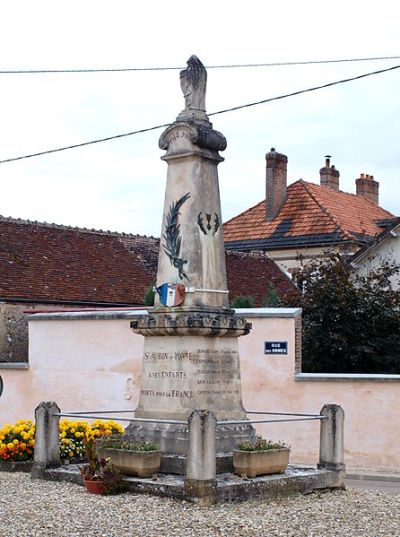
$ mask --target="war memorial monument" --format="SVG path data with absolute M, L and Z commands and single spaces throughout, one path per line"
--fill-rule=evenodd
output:
M 160 137 L 159 146 L 167 152 L 162 158 L 168 164 L 168 172 L 161 235 L 154 311 L 131 322 L 134 331 L 145 336 L 141 383 L 140 398 L 134 417 L 187 420 L 194 410 L 208 409 L 219 420 L 245 419 L 246 415 L 242 402 L 238 341 L 238 337 L 249 333 L 251 325 L 229 308 L 217 166 L 223 159 L 218 152 L 226 149 L 226 139 L 222 134 L 214 130 L 206 114 L 205 103 L 207 71 L 195 55 L 187 61 L 188 67 L 179 74 L 186 107 Z M 131 425 L 130 431 L 137 436 L 158 441 L 163 452 L 174 454 L 186 454 L 188 446 L 187 425 Z M 216 440 L 218 454 L 231 453 L 238 443 L 254 438 L 254 429 L 248 424 L 218 427 Z
M 207 73 L 197 56 L 192 56 L 179 77 L 186 107 L 162 134 L 159 141 L 168 169 L 161 234 L 154 308 L 145 315 L 134 315 L 130 325 L 133 331 L 144 336 L 139 402 L 132 418 L 112 417 L 129 423 L 124 433 L 132 438 L 158 442 L 161 453 L 161 471 L 152 478 L 126 477 L 124 481 L 128 490 L 185 499 L 205 505 L 219 501 L 243 500 L 255 497 L 273 498 L 301 492 L 308 493 L 314 490 L 341 488 L 344 482 L 343 411 L 339 405 L 326 404 L 318 415 L 274 412 L 258 409 L 252 414 L 273 415 L 275 419 L 249 420 L 243 407 L 238 346 L 238 337 L 248 335 L 252 325 L 229 308 L 217 167 L 223 160 L 219 153 L 227 147 L 225 137 L 213 128 L 206 114 L 205 101 Z M 252 479 L 233 474 L 232 452 L 241 442 L 254 440 L 256 435 L 252 423 L 265 423 L 269 421 L 295 421 L 320 419 L 320 438 L 319 461 L 317 467 L 289 465 L 284 474 L 262 475 Z M 85 412 L 61 412 L 55 401 L 43 401 L 35 410 L 36 430 L 35 459 L 31 474 L 35 477 L 82 482 L 78 467 L 60 465 L 59 420 L 61 416 L 93 418 L 98 417 Z

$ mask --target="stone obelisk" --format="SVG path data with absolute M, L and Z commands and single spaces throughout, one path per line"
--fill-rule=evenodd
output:
M 226 148 L 226 140 L 223 135 L 213 129 L 205 110 L 206 70 L 198 58 L 193 55 L 187 62 L 188 67 L 179 74 L 186 107 L 160 137 L 159 146 L 166 152 L 162 159 L 168 163 L 168 170 L 157 276 L 155 308 L 149 315 L 139 317 L 130 324 L 134 331 L 145 336 L 139 404 L 135 412 L 136 417 L 186 420 L 194 410 L 211 410 L 218 420 L 246 418 L 242 400 L 238 347 L 238 337 L 249 333 L 251 325 L 229 308 L 217 166 L 223 159 L 218 153 Z M 163 453 L 186 454 L 188 443 L 187 426 L 174 424 L 132 425 L 128 429 L 129 433 L 160 442 Z M 253 436 L 255 431 L 249 424 L 234 426 L 218 426 L 217 431 L 217 452 L 228 453 L 240 442 Z

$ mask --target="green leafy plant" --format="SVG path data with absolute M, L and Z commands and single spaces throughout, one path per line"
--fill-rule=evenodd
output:
M 265 451 L 288 448 L 290 447 L 282 441 L 274 442 L 271 440 L 267 440 L 259 436 L 254 442 L 250 442 L 250 441 L 242 443 L 237 448 L 242 451 Z
M 283 302 L 278 293 L 272 281 L 269 285 L 266 296 L 265 297 L 262 305 L 265 307 L 279 307 L 283 305 Z
M 254 307 L 255 301 L 253 296 L 249 295 L 250 296 L 242 296 L 236 297 L 232 300 L 231 305 L 232 308 L 250 308 Z
M 155 292 L 153 289 L 154 286 L 152 285 L 147 288 L 144 298 L 144 305 L 149 306 L 154 306 Z
M 119 474 L 113 468 L 110 459 L 101 458 L 97 456 L 96 441 L 92 436 L 85 436 L 83 443 L 85 447 L 85 455 L 88 463 L 79 467 L 79 469 L 84 478 L 93 481 L 107 481 L 111 483 L 114 483 L 120 479 Z
M 157 443 L 151 442 L 140 441 L 128 438 L 124 438 L 120 436 L 112 436 L 108 437 L 105 437 L 98 440 L 98 444 L 103 448 L 107 448 L 118 449 L 126 451 L 140 452 L 144 452 L 159 451 L 159 447 Z

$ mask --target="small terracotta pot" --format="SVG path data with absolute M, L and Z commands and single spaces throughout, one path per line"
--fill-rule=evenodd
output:
M 104 494 L 109 493 L 113 485 L 113 483 L 109 481 L 97 480 L 92 480 L 85 478 L 84 479 L 84 484 L 89 493 L 96 494 Z

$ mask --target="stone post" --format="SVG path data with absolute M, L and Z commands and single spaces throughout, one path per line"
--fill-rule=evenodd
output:
M 32 477 L 42 477 L 46 469 L 52 467 L 60 466 L 59 433 L 59 416 L 54 414 L 61 413 L 58 405 L 54 402 L 41 402 L 35 410 L 35 437 L 34 464 L 31 473 Z
M 328 418 L 321 420 L 320 437 L 320 452 L 318 468 L 324 468 L 329 470 L 340 471 L 345 470 L 344 459 L 344 411 L 339 405 L 333 404 L 326 404 L 321 410 L 320 415 Z
M 215 502 L 216 490 L 216 426 L 217 422 L 215 417 L 211 412 L 203 410 L 201 411 L 195 410 L 188 419 L 189 427 L 189 449 L 187 459 L 187 471 L 184 483 L 185 494 L 197 503 L 204 505 L 208 505 Z

